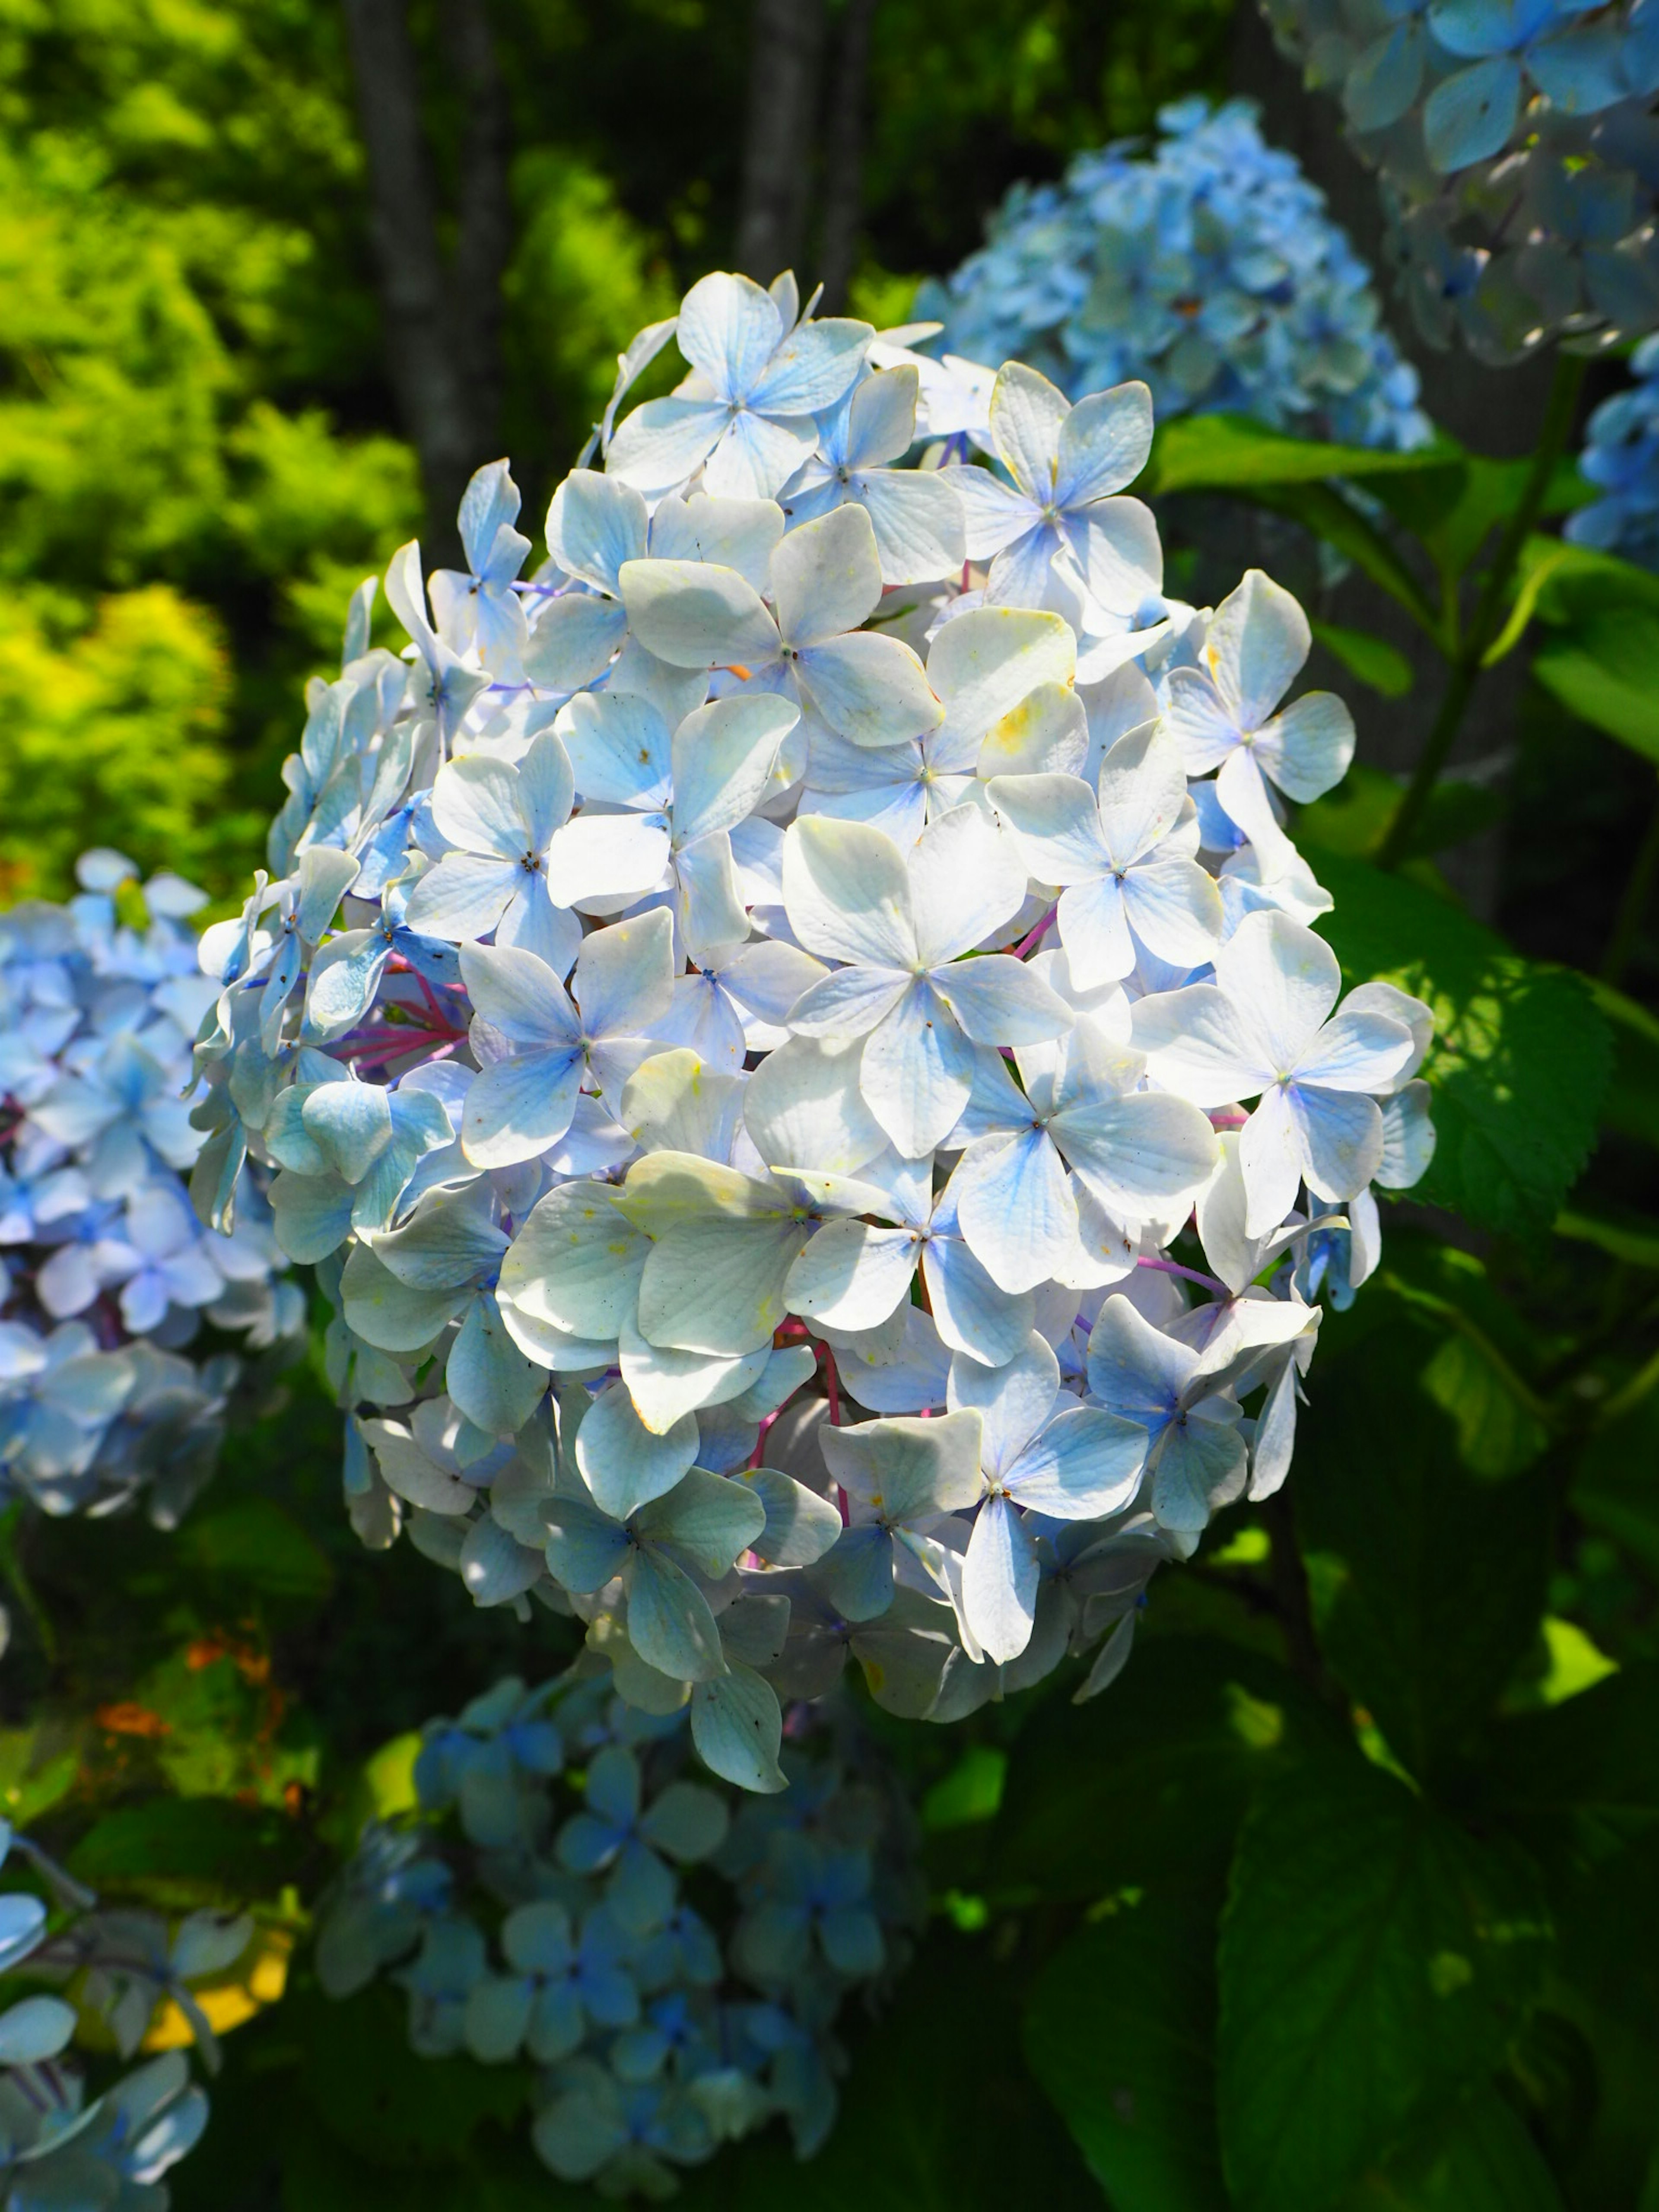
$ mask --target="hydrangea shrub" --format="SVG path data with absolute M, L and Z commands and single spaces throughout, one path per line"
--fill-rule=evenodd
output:
M 1419 405 L 1419 378 L 1382 325 L 1372 276 L 1291 155 L 1264 142 L 1253 103 L 1187 100 L 1160 110 L 1155 144 L 1125 140 L 1075 158 L 1060 184 L 1016 185 L 988 224 L 987 242 L 944 283 L 924 285 L 915 311 L 942 322 L 941 346 L 978 361 L 1021 360 L 1037 368 L 1074 399 L 1135 377 L 1148 384 L 1158 417 L 1220 409 L 1248 414 L 1274 427 L 1360 446 L 1407 450 L 1428 441 L 1431 425 Z
M 197 1048 L 212 1133 L 195 1178 L 204 1214 L 222 1221 L 249 1157 L 270 1169 L 276 1237 L 333 1299 L 331 1368 L 349 1412 L 346 1495 L 370 1544 L 407 1535 L 487 1604 L 576 1615 L 630 1707 L 689 1717 L 700 1756 L 734 1784 L 781 1790 L 781 1699 L 823 1695 L 851 1655 L 890 1711 L 945 1721 L 1081 1656 L 1085 1695 L 1118 1673 L 1151 1575 L 1191 1553 L 1217 1509 L 1284 1481 L 1325 1279 L 1347 1291 L 1376 1264 L 1376 1185 L 1409 1184 L 1427 1163 L 1426 1006 L 1384 984 L 1341 995 L 1337 959 L 1310 926 L 1331 904 L 1290 837 L 1285 811 L 1338 781 L 1355 741 L 1340 699 L 1293 690 L 1310 641 L 1301 609 L 1257 571 L 1212 611 L 1166 598 L 1155 520 L 1127 489 L 1148 457 L 1152 404 L 1135 381 L 1072 402 L 1036 370 L 1005 363 L 983 407 L 982 459 L 931 471 L 895 464 L 981 410 L 973 386 L 855 321 L 800 317 L 793 284 L 713 275 L 628 352 L 595 454 L 555 492 L 536 570 L 505 463 L 479 471 L 460 513 L 469 569 L 424 577 L 413 544 L 391 562 L 386 593 L 411 642 L 404 658 L 368 646 L 368 585 L 355 600 L 341 675 L 316 685 L 265 876 L 201 950 L 216 994 Z M 620 413 L 629 379 L 672 334 L 690 368 L 676 393 Z
M 1340 96 L 1356 149 L 1379 173 L 1410 302 L 1424 334 L 1443 344 L 1458 330 L 1480 358 L 1510 360 L 1561 334 L 1605 345 L 1651 329 L 1659 318 L 1659 236 L 1655 230 L 1659 36 L 1650 6 L 1632 0 L 1589 9 L 1559 0 L 1515 5 L 1478 0 L 1267 0 L 1266 12 L 1283 47 L 1302 63 L 1308 81 Z
M 849 2000 L 874 1997 L 903 1964 L 918 1909 L 908 1820 L 900 1800 L 850 1735 L 820 1721 L 793 1735 L 782 1755 L 789 1787 L 781 1796 L 737 1798 L 688 1776 L 691 1751 L 684 1711 L 653 1719 L 624 1705 L 602 1674 L 526 1688 L 516 1677 L 498 1683 L 453 1719 L 428 1723 L 413 1772 L 419 1807 L 409 1819 L 370 1823 L 321 1916 L 316 1963 L 325 1990 L 343 1998 L 387 1970 L 406 1993 L 410 2045 L 420 2054 L 535 2067 L 531 2134 L 538 2154 L 561 2179 L 597 2182 L 607 2194 L 666 2194 L 674 2167 L 696 2163 L 775 2118 L 785 2119 L 802 2156 L 819 2147 L 833 2124 L 843 2056 L 834 2030 Z
M 198 1911 L 173 1923 L 155 1912 L 133 1909 L 99 1910 L 96 1898 L 27 1838 L 0 1821 L 0 1863 L 28 1883 L 0 1893 L 0 2202 L 19 2212 L 110 2208 L 115 2212 L 166 2212 L 171 2196 L 161 2177 L 194 2147 L 208 2121 L 208 2100 L 183 2051 L 171 2048 L 132 2067 L 96 2094 L 89 2094 L 85 2069 L 71 2047 L 85 2016 L 96 2021 L 122 2063 L 134 2059 L 162 2002 L 179 2005 L 208 2065 L 218 2063 L 214 2037 L 190 1984 L 222 1971 L 245 1954 L 253 1931 L 250 1918 Z
M 1632 384 L 1601 403 L 1590 416 L 1578 465 L 1581 475 L 1597 488 L 1598 496 L 1568 517 L 1564 533 L 1571 541 L 1616 554 L 1650 568 L 1659 568 L 1659 334 L 1638 344 L 1632 356 Z
M 125 857 L 100 848 L 79 861 L 80 895 L 64 907 L 27 902 L 0 915 L 0 1466 L 6 1498 L 21 1498 L 52 1514 L 112 1510 L 140 1496 L 159 1525 L 173 1526 L 212 1472 L 233 1395 L 251 1379 L 244 1362 L 227 1350 L 191 1357 L 204 1323 L 273 1364 L 303 1327 L 303 1306 L 251 1175 L 241 1177 L 232 1234 L 206 1234 L 193 1211 L 186 1182 L 204 1142 L 189 1097 L 191 1039 L 215 994 L 199 971 L 191 917 L 205 895 L 165 872 L 138 890 Z

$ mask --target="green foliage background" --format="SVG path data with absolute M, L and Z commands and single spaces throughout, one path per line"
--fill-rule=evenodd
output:
M 1656 585 L 1614 562 L 1569 558 L 1540 527 L 1502 581 L 1534 621 L 1511 774 L 1499 788 L 1442 781 L 1385 872 L 1400 787 L 1364 766 L 1297 827 L 1337 907 L 1328 929 L 1350 982 L 1387 973 L 1435 1004 L 1437 1157 L 1427 1184 L 1387 1214 L 1382 1274 L 1324 1332 L 1287 1497 L 1222 1516 L 1193 1566 L 1155 1586 L 1131 1669 L 1106 1698 L 1074 1709 L 1066 1677 L 947 1732 L 872 1719 L 921 1805 L 934 1917 L 919 1960 L 887 2015 L 856 2025 L 841 2129 L 806 2169 L 768 2140 L 688 2179 L 687 2207 L 1098 2207 L 1155 2212 L 1659 2212 L 1659 1034 L 1651 916 L 1619 905 L 1654 794 Z M 342 18 L 327 0 L 0 0 L 0 894 L 62 893 L 82 846 L 111 842 L 230 895 L 258 857 L 309 671 L 332 659 L 345 592 L 419 526 L 418 475 L 386 388 Z M 129 1522 L 6 1523 L 0 1553 L 17 1632 L 0 1677 L 0 1802 L 113 1900 L 251 1902 L 275 1953 L 296 1939 L 284 1996 L 231 2033 L 207 2142 L 173 2177 L 179 2212 L 574 2207 L 514 2135 L 526 2087 L 516 2071 L 413 2060 L 386 1992 L 329 2006 L 305 1968 L 307 1914 L 368 1811 L 407 1790 L 406 1733 L 509 1669 L 539 1678 L 568 1656 L 558 1624 L 485 1615 L 409 1549 L 365 1558 L 337 1505 L 339 1423 L 313 1358 L 174 1537 Z M 505 432 L 532 520 L 603 399 L 615 349 L 730 248 L 744 95 L 744 0 L 503 0 L 497 19 L 515 124 Z M 1223 77 L 1227 7 L 882 0 L 874 17 L 861 301 L 884 318 L 969 247 L 1003 188 Z M 1159 439 L 1148 489 L 1189 498 L 1188 562 L 1216 514 L 1323 537 L 1419 635 L 1449 660 L 1468 652 L 1469 587 L 1527 494 L 1528 469 L 1443 448 L 1400 463 L 1193 422 Z M 1319 632 L 1361 723 L 1426 726 L 1433 678 L 1345 608 Z M 1452 896 L 1469 842 L 1502 826 L 1494 927 Z M 416 9 L 437 147 L 455 144 L 431 20 Z

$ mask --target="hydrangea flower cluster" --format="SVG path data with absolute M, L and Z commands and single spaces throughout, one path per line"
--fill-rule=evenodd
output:
M 781 2116 L 805 2157 L 831 2130 L 842 2057 L 833 2030 L 849 1996 L 874 1995 L 902 1965 L 918 1911 L 903 1807 L 825 1724 L 792 1733 L 783 1794 L 738 1801 L 685 1777 L 690 1751 L 684 1711 L 653 1720 L 622 1703 L 602 1673 L 529 1690 L 515 1677 L 500 1682 L 454 1719 L 429 1723 L 414 1771 L 420 1810 L 410 1822 L 371 1824 L 323 1916 L 316 1954 L 319 1978 L 331 1996 L 347 1996 L 388 1967 L 407 1994 L 410 2042 L 424 2057 L 465 2053 L 487 2064 L 527 2059 L 538 2070 L 531 2134 L 540 2157 L 563 2180 L 595 2180 L 606 2193 L 667 2194 L 673 2172 Z
M 1292 156 L 1264 143 L 1253 103 L 1237 100 L 1215 110 L 1196 97 L 1163 108 L 1155 146 L 1125 140 L 1076 158 L 1061 185 L 1016 185 L 988 225 L 988 241 L 942 284 L 929 282 L 917 296 L 916 312 L 942 322 L 942 344 L 976 359 L 1029 361 L 1074 398 L 1135 377 L 1150 386 L 1158 416 L 1221 410 L 1246 413 L 1273 426 L 1367 447 L 1405 450 L 1427 442 L 1431 427 L 1418 404 L 1418 376 L 1382 325 L 1371 275 Z
M 134 2057 L 160 2002 L 169 1998 L 182 2007 L 210 2066 L 217 2062 L 213 2037 L 188 1983 L 232 1964 L 246 1950 L 253 1929 L 246 1917 L 192 1913 L 174 1929 L 152 1912 L 96 1910 L 96 1899 L 27 1838 L 0 1821 L 0 1862 L 24 1860 L 38 1887 L 0 1892 L 0 1975 L 26 1983 L 74 1984 L 74 2002 L 38 1987 L 7 2003 L 0 2013 L 0 2202 L 11 2212 L 166 2211 L 170 2195 L 160 2178 L 196 2144 L 209 2118 L 207 2095 L 191 2081 L 186 2056 L 173 2049 L 131 2069 L 101 2094 L 88 2099 L 84 2073 L 69 2049 L 84 2014 L 100 2021 L 123 2060 Z
M 1355 732 L 1335 696 L 1290 693 L 1310 647 L 1301 609 L 1259 571 L 1212 613 L 1167 599 L 1153 516 L 1125 490 L 1147 459 L 1152 408 L 1137 382 L 1071 402 L 1037 372 L 1006 363 L 986 409 L 989 465 L 902 470 L 926 392 L 930 437 L 963 395 L 860 323 L 798 318 L 793 288 L 716 274 L 692 288 L 677 320 L 685 384 L 627 414 L 551 500 L 548 562 L 529 579 L 506 464 L 479 471 L 460 515 L 471 569 L 423 580 L 412 544 L 386 579 L 410 653 L 368 649 L 367 586 L 356 602 L 341 677 L 316 687 L 266 878 L 202 948 L 218 994 L 197 1049 L 216 1129 L 198 1183 L 210 1212 L 250 1154 L 270 1166 L 276 1237 L 336 1302 L 329 1356 L 349 1420 L 346 1492 L 368 1541 L 408 1534 L 485 1604 L 541 1602 L 577 1617 L 636 1710 L 690 1712 L 700 1755 L 744 1787 L 781 1790 L 780 1698 L 822 1695 L 851 1653 L 890 1711 L 944 1720 L 1085 1654 L 1093 1690 L 1123 1663 L 1139 1595 L 1160 1562 L 1188 1555 L 1218 1507 L 1282 1482 L 1317 1322 L 1310 1239 L 1340 1240 L 1340 1279 L 1356 1285 L 1376 1259 L 1374 1183 L 1407 1184 L 1427 1163 L 1426 1007 L 1382 984 L 1340 998 L 1336 957 L 1308 925 L 1330 905 L 1285 830 L 1284 800 L 1311 800 L 1345 773 Z
M 1600 404 L 1591 415 L 1578 464 L 1580 473 L 1598 488 L 1601 495 L 1568 517 L 1564 534 L 1571 540 L 1659 570 L 1659 333 L 1637 346 L 1630 362 L 1635 381 Z
M 1356 149 L 1379 172 L 1408 295 L 1421 330 L 1438 344 L 1459 329 L 1477 356 L 1497 362 L 1516 358 L 1559 334 L 1608 344 L 1659 323 L 1659 235 L 1655 221 L 1659 175 L 1659 28 L 1648 0 L 1621 0 L 1588 9 L 1572 0 L 1263 0 L 1280 45 L 1304 65 L 1308 82 L 1339 94 Z
M 288 1280 L 263 1199 L 244 1177 L 240 1218 L 228 1239 L 204 1234 L 185 1182 L 204 1143 L 190 1105 L 191 1042 L 215 994 L 198 969 L 192 915 L 206 896 L 167 872 L 137 888 L 132 864 L 112 850 L 93 850 L 77 863 L 82 890 L 65 908 L 29 902 L 0 915 L 0 1471 L 4 1496 L 22 1496 L 52 1514 L 113 1510 L 141 1493 L 159 1525 L 173 1526 L 213 1470 L 232 1394 L 248 1377 L 236 1356 L 185 1357 L 204 1321 L 275 1363 L 304 1324 L 303 1297 Z M 122 895 L 133 920 L 117 916 Z

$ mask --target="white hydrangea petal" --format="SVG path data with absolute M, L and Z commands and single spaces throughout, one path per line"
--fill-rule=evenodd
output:
M 1034 1543 L 1018 1508 L 1000 1495 L 987 1499 L 976 1515 L 963 1570 L 962 1598 L 966 1623 L 990 1660 L 1001 1665 L 1017 1657 L 1030 1640 L 1041 1573 Z
M 1060 421 L 1057 443 L 1058 471 L 1055 486 L 1056 501 L 1064 507 L 1083 507 L 1119 491 L 1139 475 L 1150 455 L 1153 427 L 1152 396 L 1146 384 L 1136 380 L 1083 398 Z
M 1042 505 L 1055 498 L 1060 429 L 1072 411 L 1070 403 L 1047 377 L 1018 362 L 1007 362 L 999 371 L 989 404 L 989 425 L 997 451 L 1021 491 Z
M 1297 1085 L 1288 1093 L 1287 1108 L 1300 1133 L 1299 1158 L 1310 1189 L 1325 1200 L 1337 1203 L 1358 1194 L 1376 1175 L 1383 1158 L 1382 1113 L 1374 1099 L 1346 1092 Z M 1261 1210 L 1253 1209 L 1252 1224 Z
M 706 670 L 736 664 L 750 667 L 766 665 L 779 657 L 777 626 L 756 590 L 736 570 L 702 562 L 654 558 L 629 562 L 621 572 L 620 585 L 632 633 L 649 653 L 673 666 Z
M 1146 1434 L 1137 1424 L 1098 1407 L 1074 1407 L 1059 1413 L 1006 1471 L 1008 1487 L 1022 1505 L 1056 1518 L 1078 1521 L 1101 1518 L 1122 1510 L 1135 1496 L 1146 1453 Z
M 1029 1292 L 1054 1277 L 1069 1259 L 1078 1236 L 1078 1212 L 1064 1165 L 1045 1130 L 1032 1129 L 999 1146 L 993 1141 L 964 1158 L 955 1180 L 962 1228 L 972 1254 L 1003 1293 Z
M 876 1227 L 854 1218 L 830 1222 L 812 1237 L 793 1263 L 785 1286 L 790 1310 L 809 1319 L 821 1318 L 842 1328 L 858 1330 L 876 1327 L 893 1313 L 908 1294 L 916 1262 L 917 1245 L 908 1230 Z
M 865 1100 L 897 1150 L 908 1158 L 917 1158 L 938 1147 L 951 1132 L 967 1103 L 972 1089 L 974 1049 L 933 988 L 923 981 L 915 983 L 864 1043 L 860 1079 Z
M 1319 691 L 1304 694 L 1261 728 L 1253 747 L 1261 769 L 1286 795 L 1299 803 L 1310 802 L 1333 788 L 1342 779 L 1352 760 L 1357 740 L 1352 714 L 1344 702 L 1334 693 Z
M 666 397 L 644 403 L 625 417 L 612 441 L 605 459 L 607 474 L 649 496 L 667 492 L 685 483 L 703 463 L 726 430 L 730 419 L 728 409 L 717 402 Z
M 703 481 L 706 489 L 718 498 L 775 499 L 793 474 L 811 457 L 817 446 L 817 426 L 809 415 L 769 416 L 744 410 L 732 419 L 705 465 Z
M 1246 1234 L 1262 1237 L 1278 1227 L 1294 1206 L 1300 1190 L 1306 1152 L 1302 1127 L 1282 1085 L 1267 1088 L 1240 1134 L 1239 1159 L 1247 1192 Z M 1378 1118 L 1378 1148 L 1380 1152 L 1380 1115 Z M 1371 1103 L 1355 1100 L 1356 1106 Z
M 1200 967 L 1213 959 L 1225 925 L 1222 897 L 1212 878 L 1194 861 L 1174 855 L 1130 869 L 1122 884 L 1123 908 L 1136 938 L 1160 959 L 1176 966 Z M 1087 988 L 1086 978 L 1078 975 L 1079 983 Z
M 567 1133 L 573 1120 L 583 1065 L 580 1054 L 574 1046 L 548 1050 L 532 1049 L 485 1068 L 473 1080 L 465 1097 L 462 1146 L 469 1161 L 483 1169 L 502 1168 L 538 1158 Z
M 1243 730 L 1255 732 L 1266 723 L 1305 662 L 1311 647 L 1311 635 L 1305 614 L 1293 596 L 1258 569 L 1251 569 L 1212 616 L 1206 635 L 1203 657 L 1224 698 Z
M 785 835 L 783 873 L 785 904 L 796 936 L 806 949 L 830 959 L 854 961 L 877 966 L 913 968 L 919 958 L 909 874 L 899 847 L 880 832 L 862 825 L 812 817 L 799 818 Z
M 410 928 L 450 942 L 463 943 L 490 933 L 516 893 L 523 873 L 519 859 L 507 860 L 473 853 L 453 852 L 445 854 L 416 885 L 404 912 Z
M 1017 914 L 1025 896 L 1026 873 L 1013 842 L 1000 836 L 990 817 L 975 806 L 965 805 L 952 810 L 931 823 L 908 858 L 920 959 L 931 969 L 958 959 Z
M 546 865 L 549 894 L 557 904 L 567 908 L 596 899 L 639 896 L 660 887 L 667 871 L 671 849 L 669 832 L 659 817 L 629 814 L 608 815 L 586 811 L 556 832 L 548 848 Z
M 1136 964 L 1136 951 L 1129 933 L 1123 886 L 1115 874 L 1103 874 L 1090 881 L 1074 882 L 1063 891 L 1056 907 L 1058 925 L 1071 979 L 1076 988 L 1085 993 L 1130 975 Z
M 1024 493 L 982 467 L 953 465 L 938 472 L 957 497 L 963 523 L 965 557 L 978 561 L 990 560 L 1017 538 L 1024 535 L 1040 518 L 1041 506 Z
M 649 518 L 644 498 L 617 474 L 580 468 L 571 471 L 553 495 L 545 526 L 548 550 L 560 568 L 604 592 L 615 594 L 622 564 L 646 555 Z
M 711 702 L 688 716 L 675 733 L 672 743 L 673 817 L 676 840 L 684 842 L 734 827 L 753 811 L 764 793 L 780 744 L 800 718 L 793 702 L 776 695 L 759 693 L 733 696 Z
M 1047 1041 L 1072 1029 L 1073 1018 L 1071 1008 L 1027 965 L 1008 955 L 994 954 L 958 963 L 934 972 L 933 986 L 969 1038 L 980 1045 L 1024 1047 Z
M 1340 987 L 1340 970 L 1335 954 L 1322 939 L 1281 912 L 1266 912 L 1248 916 L 1215 957 L 1217 983 L 1249 1020 L 1276 1076 L 1288 1074 L 1299 1062 L 1336 1003 Z
M 930 686 L 926 672 L 914 651 L 899 639 L 860 631 L 805 650 L 797 664 L 797 678 L 818 714 L 831 728 L 854 744 L 873 748 L 894 744 L 922 735 L 939 726 L 944 713 Z
M 1099 806 L 1088 784 L 1073 775 L 1048 773 L 994 776 L 987 786 L 992 804 L 1008 825 L 1030 873 L 1042 883 L 1062 885 L 1091 878 L 1111 863 L 1103 835 Z
M 870 517 L 879 556 L 883 584 L 889 587 L 923 583 L 958 574 L 967 557 L 963 510 L 960 495 L 945 471 L 872 469 L 854 478 L 850 492 Z
M 569 702 L 559 718 L 575 785 L 584 800 L 597 800 L 613 806 L 665 809 L 674 799 L 670 731 L 656 704 L 640 695 L 612 690 L 600 694 L 583 694 Z
M 883 590 L 879 560 L 871 520 L 860 506 L 848 503 L 792 531 L 780 544 L 770 562 L 769 588 L 781 636 L 797 649 L 818 644 L 860 627 L 878 605 Z

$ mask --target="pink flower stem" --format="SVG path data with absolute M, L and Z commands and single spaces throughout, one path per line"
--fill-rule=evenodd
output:
M 1213 1291 L 1224 1299 L 1233 1296 L 1226 1285 L 1215 1277 L 1159 1257 L 1142 1256 L 1136 1261 L 1137 1267 L 1148 1268 L 1186 1279 Z
M 1044 935 L 1054 922 L 1057 915 L 1057 904 L 1049 909 L 1033 928 L 1013 949 L 1012 957 L 1022 959 L 1036 948 Z

